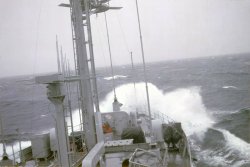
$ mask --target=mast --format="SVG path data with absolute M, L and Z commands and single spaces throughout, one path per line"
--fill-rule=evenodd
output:
M 147 101 L 147 105 L 150 121 L 150 137 L 152 134 L 152 129 L 151 114 L 150 102 L 148 88 L 148 84 L 146 72 L 145 61 L 144 51 L 143 44 L 142 33 L 141 31 L 140 18 L 138 6 L 138 1 L 136 0 L 136 4 L 137 16 L 138 24 L 140 39 L 141 50 L 143 63 L 143 65 L 144 79 L 146 90 Z M 152 140 L 152 137 L 151 138 Z
M 88 150 L 89 150 L 94 147 L 97 142 L 96 135 L 95 123 L 94 114 L 94 108 L 92 98 L 90 75 L 89 69 L 87 52 L 85 36 L 82 17 L 83 14 L 81 1 L 79 0 L 71 0 L 70 3 L 71 3 L 72 11 L 72 17 L 74 28 L 75 35 L 76 51 L 78 68 L 79 72 L 80 84 L 80 98 L 82 111 L 83 115 L 85 135 L 86 143 Z
M 99 105 L 99 101 L 97 88 L 96 75 L 94 59 L 93 45 L 92 38 L 91 26 L 90 15 L 89 10 L 90 12 L 89 6 L 90 8 L 90 0 L 84 0 L 85 11 L 86 15 L 86 21 L 88 37 L 89 50 L 90 58 L 92 78 L 93 92 L 94 101 L 96 109 L 96 112 L 100 112 Z

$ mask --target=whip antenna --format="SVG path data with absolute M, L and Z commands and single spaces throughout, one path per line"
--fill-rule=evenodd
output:
M 105 20 L 106 30 L 108 43 L 109 53 L 110 62 L 112 77 L 113 90 L 114 94 L 113 110 L 114 111 L 120 111 L 120 106 L 121 108 L 122 104 L 118 102 L 116 94 L 115 83 L 114 73 L 113 68 L 112 57 L 110 45 L 109 34 L 108 28 L 107 21 L 106 13 L 104 11 Z

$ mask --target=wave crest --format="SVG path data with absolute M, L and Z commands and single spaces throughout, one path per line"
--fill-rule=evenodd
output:
M 194 133 L 204 131 L 213 124 L 213 120 L 209 117 L 207 113 L 200 94 L 200 87 L 194 87 L 178 89 L 171 92 L 167 92 L 165 93 L 157 88 L 154 84 L 149 83 L 148 86 L 149 90 L 150 102 L 152 113 L 156 112 L 160 112 L 165 114 L 174 120 L 182 123 L 182 125 L 188 136 Z M 124 104 L 121 109 L 121 110 L 129 112 L 138 110 L 139 111 L 147 111 L 146 102 L 146 98 L 145 83 L 136 83 L 134 89 L 134 83 L 122 85 L 116 88 L 116 90 L 118 101 Z M 114 96 L 111 91 L 106 97 L 104 101 L 100 104 L 101 112 L 108 112 L 112 111 L 112 104 Z

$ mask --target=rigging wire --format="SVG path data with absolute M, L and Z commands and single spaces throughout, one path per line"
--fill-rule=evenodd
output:
M 150 133 L 152 136 L 152 126 L 151 117 L 152 119 L 151 115 L 150 102 L 149 98 L 148 85 L 147 76 L 146 74 L 145 59 L 144 53 L 143 42 L 141 28 L 140 22 L 140 18 L 138 6 L 138 0 L 136 0 L 136 5 L 137 17 L 139 32 L 140 40 L 141 50 L 143 63 L 143 67 L 144 77 L 146 90 L 147 102 L 148 111 L 149 115 L 150 123 Z
M 122 35 L 126 48 L 129 54 L 131 52 L 128 45 L 125 35 L 124 31 L 122 27 L 122 24 L 121 24 L 119 15 L 116 13 L 116 15 L 119 25 Z
M 42 0 L 40 4 L 40 7 L 38 13 L 38 17 L 36 25 L 37 25 L 36 30 L 37 30 L 36 33 L 35 47 L 35 51 L 32 70 L 32 77 L 35 78 L 36 69 L 37 65 L 38 49 L 38 43 L 39 35 L 39 31 L 41 16 L 44 0 Z M 31 98 L 33 111 L 35 111 L 34 98 L 34 96 L 36 92 L 37 85 L 34 84 L 32 88 Z M 30 129 L 33 130 L 33 123 L 34 122 L 30 121 Z M 30 120 L 32 119 L 33 115 L 33 113 L 31 113 L 30 116 Z
M 71 131 L 71 133 L 73 138 L 72 142 L 75 143 L 74 128 L 73 121 L 72 106 L 71 102 L 72 96 L 71 83 L 69 82 L 70 83 L 66 83 L 67 95 L 68 95 L 67 97 L 68 109 L 70 116 L 70 121 L 71 127 L 70 125 Z M 70 71 L 70 65 L 69 61 L 70 60 L 65 60 L 66 66 L 66 76 L 69 77 L 71 76 Z M 75 146 L 73 144 L 72 148 L 74 152 L 75 150 Z M 66 57 L 64 58 L 66 59 Z
M 124 31 L 122 27 L 122 25 L 120 21 L 121 20 L 118 14 L 116 14 L 117 20 L 119 24 L 120 29 L 122 34 L 123 40 L 125 44 L 127 51 L 130 55 L 132 70 L 132 76 L 134 88 L 135 97 L 136 105 L 137 103 L 137 94 L 135 81 L 136 75 L 134 67 L 133 55 L 132 51 L 130 51 L 126 38 Z M 136 106 L 136 111 L 138 110 Z
M 137 105 L 138 99 L 137 98 L 136 84 L 135 83 L 136 75 L 134 67 L 133 56 L 133 52 L 130 52 L 131 60 L 132 72 L 132 76 L 134 88 L 135 98 L 136 104 Z M 138 110 L 137 106 L 136 106 L 136 112 Z
M 35 56 L 33 66 L 33 76 L 35 75 L 37 64 L 38 49 L 38 42 L 39 34 L 39 30 L 41 15 L 42 8 L 44 0 L 42 0 L 40 4 L 39 12 L 38 13 L 37 26 L 36 31 L 37 29 L 36 34 L 35 49 Z
M 132 73 L 133 74 L 135 74 L 134 67 L 133 56 L 133 52 L 130 52 L 131 59 Z M 134 75 L 132 76 L 133 78 L 134 87 L 135 91 L 135 95 L 136 95 L 136 91 L 135 80 L 135 76 Z
M 110 45 L 109 33 L 108 28 L 107 21 L 106 12 L 104 12 L 105 19 L 106 31 L 108 44 L 109 54 L 110 62 L 112 77 L 113 90 L 114 94 L 114 100 L 116 100 L 117 99 L 116 94 L 115 84 L 114 75 L 113 68 L 112 57 Z

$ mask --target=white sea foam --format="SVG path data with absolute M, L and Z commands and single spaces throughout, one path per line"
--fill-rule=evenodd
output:
M 148 85 L 149 89 L 150 103 L 152 112 L 161 112 L 167 115 L 176 121 L 182 122 L 183 127 L 187 134 L 188 135 L 198 132 L 204 132 L 209 127 L 213 124 L 213 120 L 210 118 L 206 112 L 206 109 L 202 101 L 202 97 L 200 95 L 200 87 L 195 87 L 179 89 L 172 91 L 173 92 L 164 93 L 160 90 L 153 84 L 149 83 Z M 136 92 L 133 84 L 128 84 L 122 85 L 116 88 L 117 98 L 118 96 L 118 101 L 124 104 L 121 109 L 125 111 L 135 111 L 135 108 L 146 111 L 146 100 L 145 83 L 136 83 Z M 112 92 L 107 95 L 105 100 L 100 104 L 101 112 L 108 112 L 112 111 L 113 94 Z
M 229 150 L 230 149 L 237 151 L 238 154 L 240 154 L 240 157 L 245 158 L 249 158 L 250 156 L 250 144 L 239 138 L 233 134 L 232 135 L 229 131 L 222 129 L 218 129 L 223 135 L 226 141 L 226 144 Z
M 246 142 L 232 134 L 228 131 L 223 129 L 220 129 L 212 128 L 222 133 L 225 140 L 225 145 L 222 145 L 220 149 L 213 150 L 211 149 L 204 150 L 198 153 L 198 157 L 204 162 L 212 166 L 225 166 L 240 167 L 246 163 L 250 163 L 250 158 L 249 160 L 250 154 L 250 144 Z
M 163 113 L 174 120 L 182 123 L 183 128 L 188 136 L 195 133 L 199 135 L 200 138 L 204 136 L 199 132 L 206 132 L 207 128 L 212 127 L 213 121 L 206 112 L 206 109 L 202 101 L 202 98 L 200 94 L 200 87 L 193 87 L 174 90 L 175 91 L 165 93 L 160 90 L 153 84 L 150 83 L 148 84 L 150 100 L 152 114 L 160 112 Z M 130 83 L 131 84 L 125 84 L 117 87 L 116 90 L 118 101 L 124 105 L 120 109 L 127 112 L 133 112 L 137 110 L 142 111 L 147 111 L 146 98 L 145 83 L 136 83 L 134 90 L 134 84 Z M 110 92 L 106 97 L 100 104 L 100 112 L 113 112 L 112 106 L 113 98 L 114 100 L 113 92 Z M 78 112 L 74 112 L 73 116 L 75 129 L 79 129 L 78 125 L 80 124 L 80 121 Z
M 224 86 L 221 88 L 226 89 L 239 89 L 237 87 L 233 86 Z
M 127 76 L 119 75 L 115 75 L 114 78 L 115 79 L 123 78 L 127 78 Z M 110 77 L 104 77 L 105 80 L 112 80 L 113 77 L 112 76 Z
M 73 130 L 76 131 L 80 131 L 81 129 L 81 121 L 79 120 L 83 119 L 80 117 L 82 117 L 79 113 L 82 111 L 78 109 L 76 110 L 74 110 L 72 114 L 73 120 Z M 71 126 L 71 122 L 70 118 L 67 118 L 66 121 L 67 121 L 67 125 L 71 127 L 68 128 L 68 132 L 71 133 L 72 131 Z
M 207 150 L 201 151 L 198 155 L 199 158 L 202 158 L 202 161 L 212 166 L 219 166 L 223 167 L 230 166 L 228 165 L 232 162 L 227 161 L 225 157 L 222 155 L 218 155 L 217 152 L 215 154 L 214 150 L 208 149 Z

